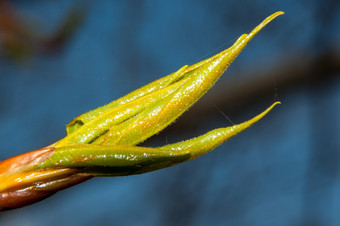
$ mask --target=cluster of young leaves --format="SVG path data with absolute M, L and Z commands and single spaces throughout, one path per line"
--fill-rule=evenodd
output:
M 58 191 L 96 176 L 119 176 L 143 173 L 175 165 L 195 158 L 208 152 L 245 129 L 262 118 L 279 102 L 275 103 L 262 113 L 246 122 L 228 127 L 216 129 L 196 138 L 156 148 L 141 147 L 137 145 L 165 128 L 183 113 L 204 94 L 208 91 L 247 44 L 261 29 L 282 12 L 277 12 L 267 18 L 250 33 L 242 35 L 231 47 L 212 57 L 190 66 L 184 66 L 176 72 L 153 82 L 117 100 L 77 117 L 67 125 L 67 136 L 61 140 L 47 147 L 8 159 L 0 163 L 0 210 L 15 208 L 27 205 L 47 197 Z

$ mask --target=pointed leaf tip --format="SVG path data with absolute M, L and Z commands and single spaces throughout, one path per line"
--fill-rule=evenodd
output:
M 250 120 L 240 124 L 223 128 L 219 128 L 195 138 L 157 148 L 147 148 L 134 146 L 163 129 L 171 123 L 208 91 L 247 44 L 261 29 L 278 16 L 285 13 L 279 10 L 264 20 L 248 34 L 241 35 L 239 39 L 231 47 L 212 57 L 190 66 L 186 65 L 176 72 L 155 81 L 113 102 L 77 117 L 67 125 L 67 137 L 43 149 L 0 162 L 0 210 L 19 207 L 33 203 L 49 196 L 58 191 L 89 179 L 93 176 L 118 176 L 142 173 L 174 165 L 195 158 L 208 152 L 263 118 L 270 111 L 281 102 L 277 101 L 264 111 Z
M 269 107 L 261 113 L 249 120 L 240 124 L 232 126 L 233 128 L 233 132 L 234 132 L 233 136 L 241 132 L 251 126 L 257 122 L 265 116 L 277 105 L 281 104 L 282 103 L 278 101 L 274 103 Z

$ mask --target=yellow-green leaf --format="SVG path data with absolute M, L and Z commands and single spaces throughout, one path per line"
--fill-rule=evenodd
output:
M 40 200 L 58 191 L 89 179 L 94 176 L 118 176 L 135 174 L 147 172 L 171 166 L 193 159 L 210 151 L 228 139 L 244 130 L 267 114 L 279 101 L 275 103 L 262 113 L 252 119 L 240 124 L 229 127 L 216 129 L 196 138 L 156 148 L 135 146 L 159 132 L 173 122 L 211 88 L 247 44 L 261 29 L 282 12 L 277 12 L 267 18 L 250 33 L 242 35 L 231 47 L 212 57 L 190 66 L 184 66 L 175 72 L 151 83 L 113 102 L 77 117 L 67 125 L 67 136 L 61 140 L 47 147 L 20 155 L 0 162 L 0 210 L 20 207 Z

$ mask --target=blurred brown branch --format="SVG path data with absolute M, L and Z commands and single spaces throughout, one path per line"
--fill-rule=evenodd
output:
M 37 54 L 50 54 L 59 51 L 70 39 L 78 28 L 82 23 L 85 17 L 85 8 L 76 6 L 67 13 L 63 22 L 50 34 L 42 34 L 37 27 L 30 23 L 27 17 L 19 15 L 17 8 L 8 0 L 0 0 L 0 42 L 1 50 L 0 54 L 6 57 L 19 61 Z
M 317 83 L 324 80 L 335 78 L 340 72 L 340 48 L 329 48 L 317 55 L 307 54 L 309 53 L 302 54 L 290 55 L 280 61 L 275 65 L 267 65 L 258 70 L 249 72 L 249 74 L 240 76 L 233 75 L 233 79 L 229 79 L 223 86 L 216 87 L 214 92 L 208 93 L 204 99 L 208 99 L 210 101 L 202 101 L 185 114 L 184 120 L 180 119 L 173 125 L 169 129 L 176 131 L 182 131 L 178 128 L 196 127 L 197 118 L 209 118 L 209 114 L 216 114 L 216 109 L 210 105 L 212 103 L 222 110 L 228 113 L 234 113 L 242 111 L 246 106 L 257 101 L 266 99 L 273 102 L 276 90 L 278 90 L 278 100 L 280 100 L 280 95 L 285 92 L 292 89 L 313 83 Z

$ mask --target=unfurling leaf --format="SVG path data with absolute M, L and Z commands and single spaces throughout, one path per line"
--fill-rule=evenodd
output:
M 176 72 L 151 83 L 109 104 L 79 116 L 70 122 L 67 126 L 67 136 L 61 140 L 45 148 L 23 154 L 0 162 L 0 210 L 15 208 L 27 205 L 47 197 L 60 190 L 82 182 L 95 176 L 119 176 L 143 173 L 175 165 L 193 159 L 206 153 L 218 146 L 228 139 L 244 130 L 262 118 L 279 102 L 275 103 L 262 113 L 252 119 L 240 124 L 224 128 L 216 129 L 196 138 L 156 148 L 141 147 L 137 145 L 165 128 L 182 114 L 209 90 L 251 39 L 267 24 L 283 12 L 277 12 L 266 19 L 249 34 L 244 34 L 228 49 L 210 58 L 190 66 L 184 66 Z

